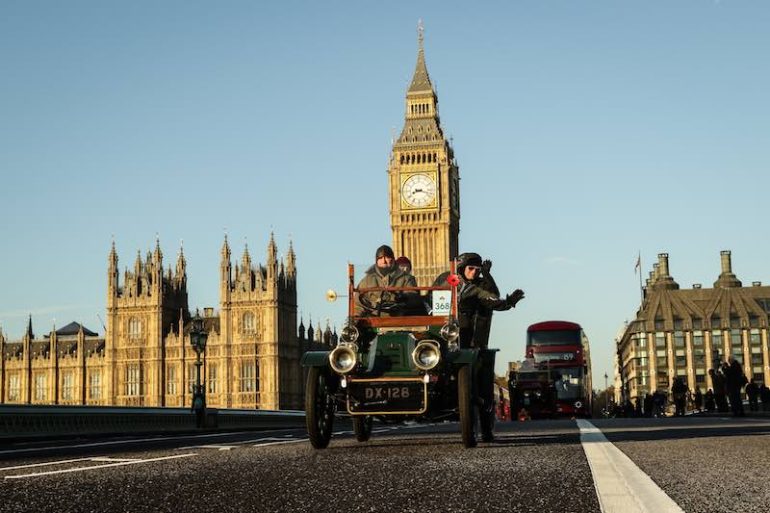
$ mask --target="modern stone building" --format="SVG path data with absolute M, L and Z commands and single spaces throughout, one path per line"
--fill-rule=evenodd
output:
M 449 260 L 458 255 L 458 243 L 460 212 L 459 193 L 459 171 L 452 147 L 443 134 L 438 113 L 438 99 L 428 74 L 424 56 L 422 26 L 419 30 L 417 63 L 406 97 L 406 110 L 404 126 L 400 135 L 393 145 L 388 172 L 389 176 L 389 208 L 394 250 L 397 256 L 405 255 L 411 260 L 413 268 L 412 272 L 421 286 L 430 285 L 438 275 L 449 269 Z
M 635 319 L 629 323 L 617 342 L 620 377 L 625 397 L 632 399 L 657 390 L 670 391 L 675 376 L 683 377 L 691 391 L 698 387 L 703 392 L 713 387 L 708 372 L 714 365 L 732 356 L 742 364 L 747 377 L 758 383 L 770 383 L 770 360 L 768 352 L 768 343 L 770 319 L 770 287 L 755 282 L 745 287 L 732 271 L 731 251 L 721 251 L 721 272 L 711 288 L 705 288 L 696 283 L 691 289 L 682 289 L 670 274 L 668 253 L 661 253 L 647 280 L 642 304 Z
M 196 356 L 191 346 L 189 334 L 191 314 L 188 305 L 186 261 L 181 249 L 174 269 L 164 269 L 160 246 L 157 241 L 155 248 L 144 260 L 138 254 L 131 271 L 125 270 L 121 281 L 114 243 L 108 258 L 106 334 L 103 338 L 74 322 L 37 340 L 33 334 L 31 317 L 26 333 L 20 342 L 8 342 L 0 333 L 0 398 L 4 403 L 151 406 L 190 406 Z M 209 335 L 202 368 L 208 406 L 227 408 L 295 409 L 302 408 L 303 381 L 299 361 L 304 345 L 311 343 L 297 337 L 296 256 L 290 245 L 285 262 L 278 259 L 275 241 L 271 234 L 265 265 L 254 265 L 247 247 L 240 262 L 233 266 L 230 248 L 226 238 L 221 250 L 219 311 L 207 307 L 202 312 Z

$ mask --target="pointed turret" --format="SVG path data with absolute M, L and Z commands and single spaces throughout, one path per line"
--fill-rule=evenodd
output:
M 267 263 L 266 261 L 268 283 L 276 279 L 278 275 L 277 247 L 274 238 L 273 232 L 271 232 L 270 239 L 267 250 Z
M 183 247 L 183 243 L 180 243 L 180 247 L 176 265 L 176 272 L 178 279 L 186 275 L 186 260 L 184 254 Z
M 323 342 L 328 346 L 332 345 L 332 333 L 330 325 L 328 318 L 327 320 L 326 327 L 323 334 Z
M 429 76 L 425 62 L 424 51 L 424 27 L 421 19 L 418 23 L 418 52 L 417 61 L 413 77 L 407 93 L 423 93 L 428 92 L 435 93 L 431 82 Z
M 223 266 L 226 262 L 229 266 L 231 256 L 231 252 L 230 247 L 228 241 L 227 234 L 225 234 L 223 244 L 221 250 L 221 263 Z
M 223 244 L 221 249 L 220 274 L 220 300 L 224 303 L 230 302 L 229 300 L 231 289 L 232 270 L 231 263 L 231 251 L 228 241 L 227 234 L 225 234 Z
M 289 247 L 287 257 L 287 277 L 291 279 L 296 279 L 296 257 L 295 253 L 293 249 L 293 244 L 290 240 Z
M 118 254 L 117 254 L 114 239 L 111 245 L 111 249 L 108 258 L 108 298 L 116 296 L 118 291 L 119 281 Z
M 32 318 L 30 313 L 28 320 L 28 325 L 25 333 L 25 337 L 26 337 L 30 340 L 34 339 L 34 334 L 32 324 Z
M 109 269 L 111 270 L 115 269 L 116 271 L 118 267 L 118 257 L 116 249 L 114 238 L 111 243 L 111 247 L 110 252 L 108 257 L 108 261 Z
M 312 318 L 309 318 L 309 325 L 307 331 L 307 340 L 311 342 L 314 341 L 315 330 L 314 329 L 312 323 Z
M 174 278 L 176 286 L 180 289 L 186 289 L 186 259 L 184 255 L 183 242 L 180 242 L 180 247 L 178 256 L 176 264 L 176 273 Z M 169 270 L 169 275 L 171 275 L 170 268 Z
M 135 266 L 134 271 L 137 278 L 140 274 L 142 270 L 143 266 L 141 256 L 141 250 L 137 250 L 137 256 L 135 262 Z
M 244 247 L 244 251 L 242 256 L 241 269 L 241 273 L 247 273 L 251 268 L 251 259 L 247 243 Z
M 163 256 L 160 247 L 159 239 L 159 235 L 156 235 L 156 243 L 155 248 L 152 255 L 152 259 L 155 264 L 159 266 Z

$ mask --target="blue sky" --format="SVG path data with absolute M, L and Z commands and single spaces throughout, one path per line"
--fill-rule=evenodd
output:
M 172 266 L 183 238 L 192 307 L 217 305 L 219 252 L 225 228 L 238 258 L 246 241 L 254 258 L 263 262 L 271 230 L 282 254 L 292 239 L 298 260 L 300 309 L 306 321 L 340 323 L 345 305 L 325 303 L 324 291 L 344 287 L 347 261 L 368 266 L 378 245 L 389 240 L 386 169 L 392 131 L 403 125 L 405 92 L 415 64 L 417 18 L 424 19 L 426 61 L 439 96 L 442 126 L 453 139 L 461 177 L 461 251 L 476 251 L 493 260 L 493 273 L 502 289 L 524 288 L 528 297 L 512 312 L 496 314 L 491 343 L 501 348 L 498 367 L 523 355 L 526 325 L 549 318 L 581 322 L 592 344 L 596 385 L 611 371 L 615 336 L 625 320 L 633 317 L 640 300 L 634 263 L 640 251 L 645 277 L 659 252 L 669 252 L 671 273 L 682 286 L 713 283 L 720 271 L 719 250 L 732 249 L 734 271 L 744 283 L 769 280 L 766 202 L 770 159 L 769 101 L 770 3 L 759 0 L 602 1 L 428 2 L 190 2 L 4 1 L 0 5 L 0 242 L 0 324 L 11 340 L 20 338 L 30 312 L 38 334 L 76 319 L 102 334 L 97 314 L 104 318 L 107 256 L 113 235 L 123 268 L 152 247 L 158 233 L 167 264 Z

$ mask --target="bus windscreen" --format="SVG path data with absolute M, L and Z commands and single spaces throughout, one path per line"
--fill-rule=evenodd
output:
M 554 386 L 559 400 L 569 400 L 582 398 L 584 394 L 582 378 L 583 378 L 583 373 L 581 368 L 578 367 L 574 368 L 561 368 L 552 370 L 552 377 L 554 381 Z
M 579 330 L 545 330 L 543 331 L 532 331 L 528 332 L 527 346 L 533 346 L 548 345 L 552 346 L 557 345 L 581 345 L 581 335 Z

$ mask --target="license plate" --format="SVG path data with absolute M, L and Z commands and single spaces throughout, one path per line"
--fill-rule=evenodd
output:
M 421 382 L 357 382 L 353 381 L 348 384 L 348 408 L 351 413 L 378 412 L 402 412 L 419 413 L 425 409 L 425 384 Z

